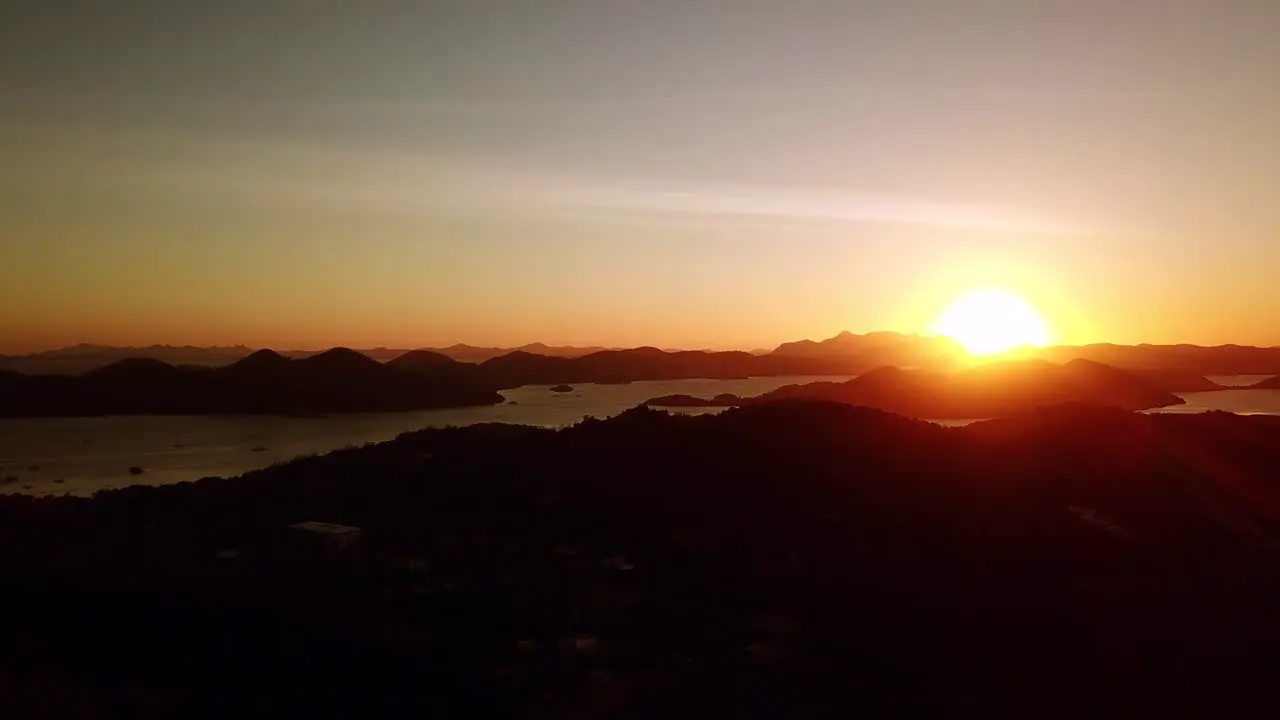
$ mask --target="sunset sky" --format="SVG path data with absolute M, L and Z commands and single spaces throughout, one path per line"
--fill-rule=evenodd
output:
M 432 0 L 421 2 L 21 2 L 0 8 L 0 353 L 76 344 L 244 344 L 277 347 L 561 344 L 757 347 L 844 331 L 926 331 L 953 298 L 976 286 L 1005 287 L 1034 303 L 1061 341 L 1280 345 L 1280 4 L 1265 0 L 788 0 Z

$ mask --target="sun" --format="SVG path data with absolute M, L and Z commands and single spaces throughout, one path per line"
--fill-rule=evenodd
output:
M 939 317 L 934 326 L 934 333 L 955 339 L 974 355 L 991 355 L 1023 346 L 1044 346 L 1050 343 L 1050 330 L 1043 318 L 1026 300 L 1016 294 L 1001 289 L 980 289 L 969 292 L 958 299 Z

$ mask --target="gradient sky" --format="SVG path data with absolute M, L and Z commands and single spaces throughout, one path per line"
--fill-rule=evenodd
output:
M 1022 293 L 1040 308 L 1063 341 L 1280 344 L 1280 3 L 1263 0 L 684 0 L 164 1 L 75 2 L 17 0 L 0 6 L 0 353 L 77 343 L 245 344 L 278 347 L 555 343 L 700 347 L 757 346 L 851 330 L 926 330 L 951 298 L 976 285 L 999 285 Z

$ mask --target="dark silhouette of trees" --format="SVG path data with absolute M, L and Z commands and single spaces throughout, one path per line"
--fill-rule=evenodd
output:
M 502 714 L 769 715 L 894 709 L 1185 714 L 1233 712 L 1254 715 L 1274 700 L 1280 531 L 1280 417 L 1144 415 L 1081 405 L 1046 408 L 963 428 L 944 428 L 868 409 L 785 400 L 696 418 L 643 409 L 557 431 L 498 424 L 420 431 L 387 443 L 298 460 L 236 478 L 102 492 L 90 499 L 0 496 L 1 680 L 30 689 L 35 674 L 57 679 L 57 697 L 97 700 L 114 710 L 224 716 L 267 706 L 281 712 Z M 306 520 L 360 527 L 360 544 L 338 558 L 298 553 L 289 527 Z

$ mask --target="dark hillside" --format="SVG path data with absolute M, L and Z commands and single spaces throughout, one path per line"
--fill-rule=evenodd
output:
M 1280 419 L 1226 415 L 1144 415 L 1081 405 L 1046 408 L 956 430 L 837 404 L 787 401 L 694 418 L 642 410 L 557 431 L 497 425 L 424 431 L 388 443 L 299 461 L 234 479 L 100 493 L 92 499 L 0 498 L 0 558 L 9 610 L 2 617 L 4 677 L 41 673 L 59 683 L 58 698 L 96 698 L 132 710 L 147 701 L 166 713 L 221 715 L 257 708 L 377 713 L 416 710 L 473 714 L 768 717 L 897 709 L 1053 716 L 1235 713 L 1253 716 L 1271 702 L 1280 632 L 1274 609 L 1280 601 Z M 287 525 L 312 519 L 360 528 L 359 544 L 314 554 Z

